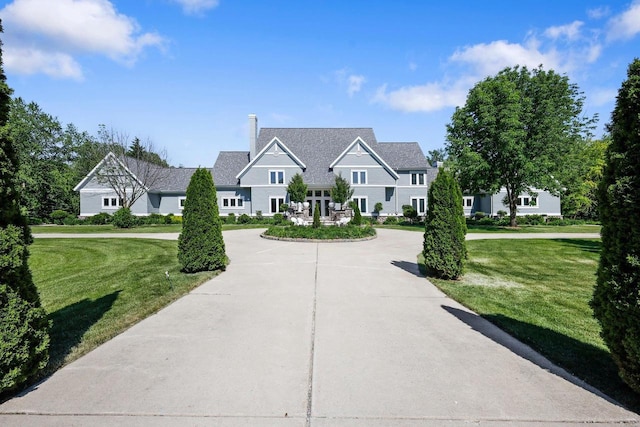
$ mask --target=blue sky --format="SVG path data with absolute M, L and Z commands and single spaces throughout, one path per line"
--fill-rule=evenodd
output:
M 463 105 L 468 91 L 476 82 L 510 65 L 539 66 L 567 75 L 586 94 L 586 114 L 600 114 L 598 137 L 609 118 L 619 87 L 634 56 L 640 56 L 640 1 L 455 1 L 429 1 L 181 0 L 0 0 L 4 69 L 15 95 L 37 103 L 46 112 L 95 135 L 99 124 L 166 148 L 171 164 L 189 166 L 212 166 L 220 150 L 248 150 L 248 114 L 257 114 L 260 127 L 373 127 L 379 141 L 418 141 L 424 151 L 444 147 L 446 128 L 456 105 Z

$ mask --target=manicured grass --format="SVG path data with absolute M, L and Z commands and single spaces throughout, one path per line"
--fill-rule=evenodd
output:
M 182 224 L 161 225 L 143 225 L 127 229 L 121 229 L 110 225 L 47 225 L 31 226 L 32 234 L 49 234 L 54 233 L 77 234 L 114 233 L 180 233 L 182 230 Z M 267 228 L 269 225 L 259 224 L 223 224 L 223 230 L 245 229 L 256 228 Z
M 525 225 L 514 228 L 498 226 L 468 226 L 468 233 L 600 233 L 600 225 L 565 225 L 561 226 L 543 225 L 539 225 L 533 226 L 529 225 Z M 385 228 L 411 231 L 424 232 L 424 225 L 419 224 L 413 225 L 376 225 L 375 228 Z
M 216 272 L 206 272 L 190 275 L 180 273 L 177 258 L 177 242 L 169 241 L 134 239 L 37 239 L 30 247 L 30 265 L 35 283 L 40 293 L 42 304 L 52 321 L 50 359 L 45 374 L 51 373 L 70 361 L 74 360 L 175 300 L 203 282 L 215 276 Z M 166 278 L 165 271 L 169 272 L 171 283 Z
M 616 367 L 607 348 L 599 335 L 600 329 L 589 305 L 595 283 L 595 276 L 601 243 L 597 240 L 566 239 L 562 240 L 481 240 L 468 242 L 469 259 L 464 277 L 457 281 L 429 279 L 448 295 L 532 347 L 568 371 L 634 410 L 640 410 L 640 397 L 632 392 L 618 377 Z
M 336 226 L 323 226 L 318 228 L 314 228 L 309 226 L 273 226 L 266 230 L 265 235 L 281 238 L 308 239 L 321 240 L 354 239 L 376 236 L 375 228 L 368 226 L 359 227 L 355 226 L 346 226 L 342 227 Z

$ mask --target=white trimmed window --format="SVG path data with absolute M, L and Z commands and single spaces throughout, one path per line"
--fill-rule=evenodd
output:
M 285 182 L 285 175 L 284 170 L 270 170 L 269 173 L 269 183 L 275 185 L 280 184 L 284 184 Z
M 273 214 L 281 212 L 280 210 L 280 206 L 285 203 L 285 199 L 282 197 L 271 197 L 269 198 L 270 204 L 269 203 L 270 209 L 270 213 Z
M 411 175 L 411 182 L 410 180 L 411 185 L 425 185 L 426 181 L 426 174 L 422 172 L 412 172 Z
M 186 197 L 179 197 L 178 200 L 178 206 L 180 210 L 183 210 L 185 205 Z
M 537 207 L 537 199 L 536 197 L 526 196 L 518 196 L 517 206 L 522 207 L 529 207 L 534 208 L 532 207 Z
M 353 201 L 357 204 L 359 208 L 361 213 L 366 213 L 368 212 L 367 207 L 368 209 L 368 198 L 366 197 L 353 197 Z
M 367 171 L 365 170 L 352 170 L 351 173 L 351 184 L 359 185 L 360 184 L 367 184 Z
M 422 197 L 412 197 L 411 200 L 411 204 L 415 210 L 416 210 L 419 215 L 424 215 L 426 212 L 426 198 Z
M 102 205 L 103 209 L 117 209 L 121 207 L 122 205 L 122 199 L 116 196 L 104 196 L 106 197 L 102 197 Z
M 467 209 L 471 209 L 473 207 L 474 197 L 472 196 L 464 196 L 462 199 L 463 204 L 463 208 Z
M 222 208 L 225 209 L 243 209 L 244 207 L 243 199 L 238 197 L 223 197 L 222 200 Z

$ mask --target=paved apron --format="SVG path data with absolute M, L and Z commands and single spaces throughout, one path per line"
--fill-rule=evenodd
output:
M 0 406 L 0 425 L 97 425 L 340 426 L 509 425 L 526 426 L 637 422 L 639 416 L 621 408 L 528 348 L 442 294 L 417 272 L 416 255 L 421 249 L 422 233 L 378 229 L 378 239 L 355 243 L 295 243 L 259 239 L 260 230 L 237 230 L 223 233 L 231 261 L 228 271 L 59 371 L 28 392 Z

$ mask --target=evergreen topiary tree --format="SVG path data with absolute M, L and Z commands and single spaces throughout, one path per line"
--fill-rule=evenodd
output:
M 315 228 L 320 228 L 321 224 L 320 219 L 320 204 L 316 203 L 313 214 L 313 220 L 312 227 Z
M 608 129 L 611 135 L 611 141 L 606 154 L 606 163 L 598 191 L 602 242 L 601 256 L 597 274 L 597 282 L 591 303 L 594 313 L 602 328 L 601 334 L 618 367 L 621 378 L 636 392 L 640 392 L 640 187 L 640 174 L 638 170 L 640 163 L 640 59 L 635 59 L 629 66 L 627 79 L 619 90 L 616 103 Z
M 358 226 L 362 225 L 362 217 L 361 212 L 359 208 L 358 203 L 354 201 L 355 202 L 351 202 L 351 206 L 354 212 L 354 215 L 351 221 L 350 220 L 350 225 Z
M 191 273 L 201 271 L 224 270 L 226 266 L 225 246 L 222 234 L 222 227 L 218 210 L 216 192 L 211 173 L 207 169 L 199 168 L 194 173 L 187 188 L 186 197 L 183 213 L 183 228 L 178 240 L 178 258 L 184 272 Z
M 304 202 L 306 197 L 307 191 L 307 185 L 304 183 L 302 175 L 300 173 L 296 173 L 292 178 L 287 188 L 287 192 L 289 193 L 289 197 L 291 202 L 299 203 Z
M 465 236 L 467 230 L 463 211 L 461 190 L 451 174 L 441 168 L 437 177 L 431 185 L 428 194 L 428 210 L 426 218 L 423 251 L 427 271 L 429 275 L 445 279 L 456 279 L 462 275 L 465 261 L 467 254 Z
M 0 47 L 0 394 L 16 389 L 46 366 L 48 359 L 49 337 L 49 322 L 43 309 L 28 266 L 28 245 L 33 241 L 26 219 L 21 212 L 19 204 L 20 197 L 16 183 L 18 168 L 18 157 L 14 144 L 5 131 L 9 111 L 11 91 L 7 84 L 2 65 L 2 52 Z
M 351 199 L 354 193 L 354 189 L 351 189 L 349 182 L 344 178 L 342 177 L 341 173 L 335 177 L 335 182 L 334 186 L 330 190 L 330 195 L 332 200 L 336 203 L 345 204 L 347 200 Z

